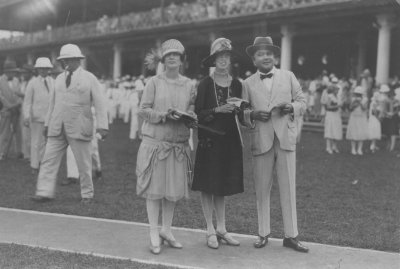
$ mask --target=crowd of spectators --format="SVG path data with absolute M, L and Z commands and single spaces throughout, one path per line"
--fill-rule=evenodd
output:
M 198 0 L 191 2 L 184 2 L 181 4 L 172 3 L 164 8 L 158 7 L 145 11 L 129 13 L 118 17 L 117 16 L 111 17 L 104 15 L 96 21 L 73 24 L 67 27 L 53 29 L 49 24 L 45 30 L 32 33 L 27 35 L 13 36 L 8 38 L 0 39 L 0 45 L 7 46 L 17 43 L 31 43 L 50 42 L 53 40 L 59 40 L 63 38 L 79 37 L 91 35 L 97 35 L 141 29 L 145 29 L 159 26 L 191 22 L 217 18 L 250 14 L 260 12 L 266 12 L 275 10 L 291 8 L 317 4 L 332 3 L 332 0 L 220 0 L 217 6 L 217 1 L 209 0 Z M 345 0 L 335 0 L 338 1 L 347 1 Z

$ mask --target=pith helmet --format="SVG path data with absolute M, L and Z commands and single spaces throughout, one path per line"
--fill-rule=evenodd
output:
M 80 49 L 77 45 L 73 44 L 67 44 L 63 46 L 62 45 L 60 52 L 60 56 L 56 59 L 58 60 L 70 58 L 81 58 L 79 59 L 85 58 L 84 54 L 83 56 Z
M 45 57 L 39 57 L 38 59 L 37 57 L 34 68 L 49 68 L 49 69 L 53 68 L 53 65 L 51 63 L 49 58 Z

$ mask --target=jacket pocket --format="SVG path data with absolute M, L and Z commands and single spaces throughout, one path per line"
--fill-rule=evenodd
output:
M 94 127 L 93 123 L 93 119 L 87 117 L 82 114 L 79 117 L 79 122 L 80 134 L 86 137 L 92 137 L 93 135 L 93 127 Z

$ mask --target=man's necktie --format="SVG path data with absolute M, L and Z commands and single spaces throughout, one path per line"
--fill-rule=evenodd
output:
M 43 79 L 43 80 L 46 88 L 49 93 L 49 89 L 48 84 L 46 78 Z
M 272 78 L 273 74 L 274 73 L 270 73 L 266 74 L 260 74 L 260 79 L 263 80 L 266 78 Z
M 68 88 L 71 82 L 72 73 L 74 72 L 70 71 L 67 76 L 66 80 L 66 84 L 67 88 Z

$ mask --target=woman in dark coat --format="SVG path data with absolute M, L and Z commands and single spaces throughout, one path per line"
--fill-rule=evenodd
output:
M 199 141 L 197 149 L 192 190 L 201 192 L 201 202 L 207 225 L 207 246 L 215 249 L 219 246 L 218 241 L 222 240 L 231 245 L 238 246 L 239 242 L 233 238 L 226 230 L 225 223 L 225 201 L 223 197 L 243 192 L 243 165 L 241 136 L 238 121 L 236 106 L 226 101 L 233 97 L 241 98 L 242 86 L 241 82 L 231 77 L 229 73 L 232 52 L 231 41 L 225 38 L 219 38 L 212 43 L 210 56 L 203 60 L 203 64 L 208 67 L 215 67 L 215 71 L 199 83 L 195 107 L 195 111 L 198 116 L 198 122 L 226 134 L 218 135 L 199 129 L 198 135 Z M 217 227 L 215 231 L 212 220 L 214 208 L 216 213 Z

